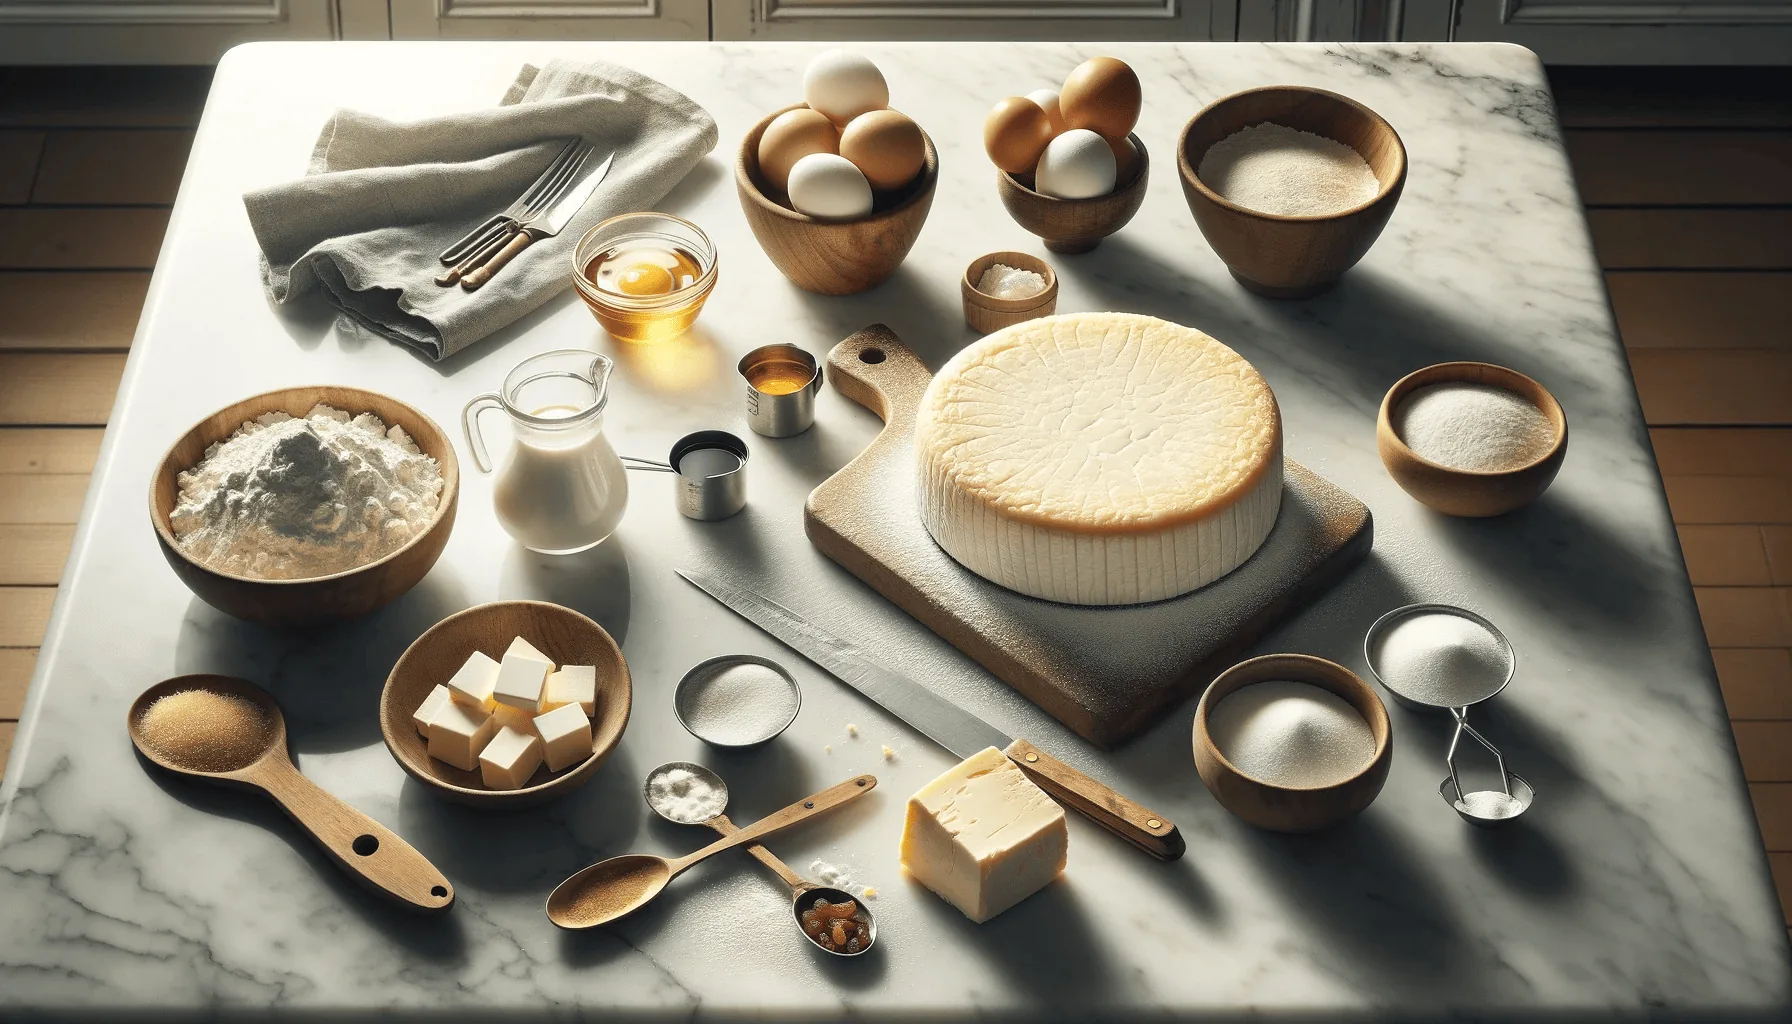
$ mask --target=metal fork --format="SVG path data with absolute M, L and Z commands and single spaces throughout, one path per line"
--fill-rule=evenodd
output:
M 505 210 L 492 216 L 444 250 L 438 258 L 443 265 L 452 265 L 488 242 L 491 235 L 502 229 L 507 222 L 514 223 L 524 217 L 539 200 L 542 193 L 556 180 L 581 147 L 580 139 L 574 138 L 569 141 L 531 185 Z
M 495 255 L 514 237 L 519 225 L 552 205 L 571 187 L 577 175 L 590 159 L 594 147 L 574 141 L 519 202 L 488 223 L 489 227 L 475 240 L 476 244 L 459 263 L 435 278 L 435 283 L 442 287 L 451 287 Z

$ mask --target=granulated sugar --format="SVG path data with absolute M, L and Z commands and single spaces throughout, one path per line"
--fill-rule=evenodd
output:
M 1420 612 L 1398 620 L 1383 633 L 1372 653 L 1376 674 L 1399 695 L 1436 707 L 1459 707 L 1479 702 L 1502 686 L 1512 670 L 1509 650 L 1497 636 L 1479 623 L 1462 616 L 1443 612 Z
M 986 268 L 975 287 L 985 294 L 998 298 L 1024 298 L 1036 295 L 1045 290 L 1046 284 L 1044 277 L 1036 272 L 1015 268 L 999 263 Z
M 1458 802 L 1474 816 L 1485 819 L 1504 819 L 1514 817 L 1524 810 L 1524 806 L 1519 800 L 1500 791 L 1480 791 L 1466 794 Z
M 695 824 L 709 821 L 724 812 L 727 802 L 727 792 L 711 784 L 708 779 L 683 768 L 671 768 L 650 778 L 647 787 L 647 798 L 651 806 L 663 815 L 681 823 Z
M 1208 715 L 1208 734 L 1221 755 L 1242 773 L 1264 782 L 1291 788 L 1317 788 L 1338 784 L 1358 774 L 1373 760 L 1376 742 L 1368 722 L 1347 702 L 1329 690 L 1307 683 L 1284 681 L 1266 681 L 1245 686 L 1220 701 Z
M 1332 139 L 1268 121 L 1241 130 L 1212 145 L 1203 157 L 1196 176 L 1224 199 L 1253 211 L 1284 216 L 1320 216 L 1344 212 L 1376 198 L 1381 185 L 1370 167 L 1354 148 Z
M 1499 387 L 1465 383 L 1443 383 L 1417 388 L 1394 409 L 1391 425 L 1404 443 L 1423 459 L 1456 469 L 1479 472 L 1499 472 L 1526 466 L 1547 454 L 1556 439 L 1554 426 L 1541 410 L 1520 395 Z
M 209 447 L 198 465 L 178 476 L 179 500 L 169 519 L 180 548 L 193 558 L 214 570 L 262 579 L 279 580 L 324 576 L 366 565 L 402 547 L 434 519 L 444 483 L 436 460 L 421 452 L 404 430 L 367 413 L 357 416 L 319 404 L 302 419 L 277 411 L 247 422 L 227 439 Z
M 774 735 L 790 722 L 796 712 L 799 698 L 789 681 L 775 670 L 753 662 L 741 662 L 723 666 L 692 679 L 682 687 L 678 696 L 678 710 L 688 728 L 706 742 L 729 746 L 756 743 Z
M 196 689 L 170 693 L 152 702 L 138 719 L 138 729 L 149 746 L 168 760 L 192 770 L 212 772 L 234 771 L 253 763 L 268 746 L 273 722 L 260 705 L 246 698 L 232 694 Z

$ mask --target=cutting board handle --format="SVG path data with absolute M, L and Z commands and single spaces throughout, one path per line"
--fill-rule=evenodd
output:
M 878 415 L 885 423 L 901 432 L 911 425 L 932 375 L 923 362 L 903 344 L 895 332 L 885 325 L 879 323 L 864 327 L 833 347 L 827 356 L 828 378 L 843 395 Z

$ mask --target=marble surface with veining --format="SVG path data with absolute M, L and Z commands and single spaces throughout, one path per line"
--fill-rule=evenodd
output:
M 883 287 L 850 299 L 809 296 L 784 282 L 750 237 L 733 193 L 732 148 L 754 119 L 799 97 L 808 44 L 257 44 L 225 59 L 200 128 L 0 795 L 0 1017 L 408 1016 L 476 1020 L 583 1013 L 595 1018 L 1114 1019 L 1136 1017 L 1785 1017 L 1792 994 L 1786 936 L 1678 547 L 1539 65 L 1526 50 L 1497 45 L 867 44 L 889 79 L 893 105 L 917 118 L 937 142 L 943 167 L 931 218 L 903 268 Z M 970 259 L 994 249 L 1045 250 L 1002 212 L 979 136 L 993 100 L 1048 85 L 1098 51 L 1128 59 L 1145 83 L 1141 136 L 1159 168 L 1137 220 L 1088 256 L 1057 257 L 1061 312 L 1120 309 L 1172 318 L 1223 338 L 1263 370 L 1281 401 L 1289 454 L 1363 499 L 1376 517 L 1375 552 L 1339 586 L 1258 647 L 1321 654 L 1362 669 L 1362 631 L 1383 610 L 1417 600 L 1461 602 L 1498 622 L 1520 652 L 1517 680 L 1475 719 L 1540 794 L 1525 819 L 1502 832 L 1469 829 L 1438 796 L 1446 723 L 1392 706 L 1396 749 L 1387 788 L 1359 819 L 1324 834 L 1294 838 L 1250 830 L 1202 789 L 1189 756 L 1190 705 L 1111 756 L 1084 744 L 808 547 L 801 499 L 875 435 L 876 420 L 829 389 L 810 433 L 776 443 L 747 433 L 734 361 L 753 345 L 791 341 L 818 353 L 866 322 L 886 321 L 933 366 L 967 342 L 956 281 Z M 321 305 L 275 311 L 263 301 L 241 193 L 300 174 L 319 127 L 338 105 L 403 119 L 493 103 L 522 62 L 582 54 L 627 64 L 689 94 L 716 115 L 723 143 L 662 205 L 705 226 L 721 249 L 720 283 L 696 331 L 675 344 L 630 348 L 606 338 L 569 294 L 445 364 L 333 326 Z M 571 345 L 619 357 L 607 427 L 619 451 L 657 457 L 689 429 L 730 428 L 752 443 L 748 510 L 715 525 L 679 519 L 663 477 L 639 475 L 621 531 L 593 553 L 559 559 L 525 553 L 496 526 L 489 478 L 468 472 L 447 553 L 417 589 L 379 614 L 334 628 L 285 635 L 227 618 L 185 592 L 158 554 L 143 506 L 151 470 L 164 446 L 204 413 L 273 386 L 331 382 L 378 388 L 419 406 L 445 426 L 524 355 Z M 1160 865 L 1073 815 L 1069 869 L 1057 883 L 985 926 L 973 925 L 897 869 L 903 798 L 949 764 L 949 757 L 674 577 L 678 566 L 713 567 L 749 581 L 981 715 L 1175 818 L 1189 841 L 1186 859 Z M 622 642 L 635 679 L 635 714 L 618 752 L 581 791 L 536 811 L 486 814 L 442 802 L 402 774 L 381 743 L 375 714 L 382 678 L 408 642 L 442 616 L 480 601 L 525 596 L 559 601 L 594 615 Z M 1378 244 L 1336 290 L 1306 302 L 1271 302 L 1242 292 L 1201 238 L 1178 191 L 1172 149 L 1181 124 L 1206 102 L 1244 87 L 1291 82 L 1323 86 L 1366 102 L 1396 126 L 1411 154 L 1407 191 Z M 279 696 L 303 772 L 406 837 L 455 881 L 460 901 L 444 920 L 413 919 L 368 898 L 264 800 L 145 772 L 122 728 L 132 696 L 161 677 L 199 671 L 241 674 Z M 686 757 L 727 777 L 741 822 L 865 769 L 881 777 L 876 794 L 768 845 L 804 871 L 819 858 L 878 888 L 879 949 L 849 963 L 820 956 L 794 930 L 784 889 L 745 856 L 717 858 L 681 877 L 659 901 L 613 929 L 558 933 L 541 911 L 551 885 L 587 862 L 624 851 L 690 852 L 710 834 L 650 818 L 639 789 L 651 766 Z M 1448 359 L 1488 359 L 1536 376 L 1560 398 L 1573 428 L 1567 461 L 1553 488 L 1531 508 L 1494 521 L 1449 520 L 1417 506 L 1388 479 L 1375 456 L 1374 413 L 1385 388 L 1410 369 Z M 671 687 L 698 660 L 732 651 L 782 659 L 804 686 L 802 714 L 776 743 L 748 754 L 708 752 L 675 724 Z

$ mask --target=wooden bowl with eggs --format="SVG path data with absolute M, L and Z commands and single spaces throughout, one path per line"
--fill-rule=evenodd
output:
M 426 575 L 445 547 L 456 516 L 459 478 L 457 458 L 449 438 L 431 418 L 406 403 L 376 392 L 341 386 L 311 386 L 279 389 L 247 398 L 209 415 L 181 436 L 165 453 L 150 481 L 149 513 L 163 555 L 180 580 L 202 600 L 229 615 L 271 626 L 288 627 L 359 616 L 384 606 L 408 591 Z M 263 579 L 217 570 L 188 555 L 178 542 L 170 518 L 179 501 L 178 475 L 197 466 L 210 446 L 226 439 L 246 422 L 275 411 L 302 418 L 319 403 L 353 414 L 370 413 L 408 433 L 420 450 L 437 461 L 444 485 L 432 520 L 400 548 L 372 562 L 330 575 L 290 579 Z
M 1149 177 L 1149 154 L 1135 132 L 1126 136 L 1138 158 L 1130 169 L 1131 178 L 1121 178 L 1112 191 L 1102 195 L 1084 199 L 1061 199 L 1035 191 L 1033 175 L 1011 173 L 998 170 L 997 187 L 1002 203 L 1016 223 L 1029 232 L 1040 237 L 1050 251 L 1066 254 L 1086 253 L 1097 247 L 1103 239 L 1124 227 L 1138 211 L 1145 198 Z
M 1281 832 L 1310 832 L 1333 826 L 1364 810 L 1378 796 L 1390 771 L 1392 754 L 1391 721 L 1381 700 L 1367 683 L 1346 667 L 1322 658 L 1300 654 L 1272 654 L 1250 659 L 1230 668 L 1211 683 L 1197 705 L 1193 726 L 1193 752 L 1197 770 L 1208 791 L 1230 812 L 1257 828 Z M 1210 734 L 1210 718 L 1221 701 L 1250 685 L 1277 680 L 1309 684 L 1334 693 L 1364 718 L 1374 740 L 1373 754 L 1362 770 L 1332 785 L 1304 789 L 1281 785 L 1246 774 L 1224 756 Z
M 1325 90 L 1298 86 L 1273 86 L 1247 90 L 1217 100 L 1190 119 L 1178 141 L 1178 167 L 1185 199 L 1201 232 L 1238 281 L 1251 292 L 1271 298 L 1305 298 L 1327 289 L 1366 254 L 1389 220 L 1403 190 L 1408 162 L 1402 141 L 1387 120 L 1357 101 Z M 1197 174 L 1210 148 L 1238 132 L 1268 122 L 1340 142 L 1354 149 L 1373 173 L 1380 188 L 1370 200 L 1335 213 L 1297 216 L 1261 212 L 1227 201 Z
M 930 211 L 939 176 L 938 154 L 931 138 L 922 130 L 925 157 L 919 173 L 907 185 L 889 191 L 873 191 L 872 213 L 855 219 L 829 220 L 802 214 L 788 205 L 788 197 L 770 184 L 760 168 L 760 141 L 773 121 L 789 111 L 805 109 L 806 104 L 796 104 L 768 114 L 747 133 L 740 144 L 735 169 L 737 191 L 746 219 L 761 247 L 780 272 L 800 288 L 824 295 L 846 295 L 873 288 L 890 277 L 912 248 Z

